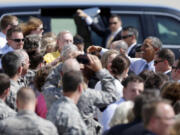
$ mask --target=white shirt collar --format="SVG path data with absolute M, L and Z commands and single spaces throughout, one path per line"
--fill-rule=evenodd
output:
M 136 44 L 136 42 L 131 45 L 130 44 L 130 48 L 129 46 L 128 49 L 127 53 L 129 53 L 131 50 Z
M 166 74 L 172 71 L 171 70 L 171 69 L 168 70 L 163 73 Z
M 119 27 L 117 30 L 117 31 L 111 33 L 111 36 L 112 34 L 114 38 L 122 29 L 122 27 Z

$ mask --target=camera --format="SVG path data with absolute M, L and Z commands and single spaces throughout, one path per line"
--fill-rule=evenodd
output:
M 78 55 L 76 58 L 79 63 L 85 64 L 89 64 L 89 60 L 87 55 L 85 54 L 81 55 Z

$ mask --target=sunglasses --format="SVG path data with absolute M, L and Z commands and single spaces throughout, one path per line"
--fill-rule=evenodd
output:
M 159 63 L 159 62 L 163 62 L 165 60 L 155 60 L 154 63 L 155 65 Z
M 9 39 L 12 40 L 15 42 L 19 42 L 18 43 L 22 41 L 23 43 L 24 41 L 24 39 Z
M 172 66 L 172 69 L 177 69 L 177 67 L 176 66 Z
M 110 22 L 109 25 L 116 25 L 118 23 L 116 22 Z
M 134 35 L 127 35 L 123 36 L 120 38 L 125 39 L 129 37 L 132 37 Z

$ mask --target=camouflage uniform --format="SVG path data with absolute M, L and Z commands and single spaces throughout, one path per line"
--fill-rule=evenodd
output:
M 59 65 L 54 68 L 48 76 L 46 80 L 46 83 L 44 85 L 42 89 L 43 92 L 42 92 L 44 96 L 46 103 L 48 111 L 50 107 L 57 99 L 59 99 L 60 98 L 62 94 L 61 95 L 62 89 L 59 85 L 61 81 L 61 77 L 60 73 L 62 68 L 62 63 L 59 64 Z
M 59 100 L 54 103 L 50 109 L 47 116 L 47 119 L 53 122 L 56 126 L 58 130 L 59 135 L 85 135 L 88 133 L 86 133 L 87 131 L 86 126 L 81 116 L 77 107 L 71 99 L 67 97 L 63 96 L 59 99 Z
M 29 69 L 25 75 L 19 79 L 18 80 L 18 84 L 23 86 L 27 87 L 31 86 L 29 85 L 32 84 L 34 79 L 35 74 L 35 70 L 31 70 Z
M 116 88 L 114 82 L 115 79 L 114 78 L 107 70 L 104 69 L 97 73 L 97 77 L 102 81 L 102 91 L 100 91 L 89 89 L 85 90 L 81 96 L 79 101 L 78 103 L 78 107 L 83 118 L 88 128 L 89 133 L 87 134 L 92 135 L 102 134 L 101 133 L 101 127 L 100 123 L 99 123 L 93 119 L 93 116 L 97 107 L 105 107 L 118 99 L 117 95 L 118 91 L 116 91 Z M 59 88 L 58 90 L 57 85 L 57 83 L 55 86 L 55 82 L 52 86 L 53 81 L 52 83 L 49 83 L 50 82 L 49 80 L 48 84 L 43 93 L 45 95 L 45 99 L 47 103 L 47 108 L 49 108 L 52 103 L 62 96 L 62 89 Z M 60 75 L 60 71 L 56 70 L 56 74 L 55 71 L 53 74 L 57 76 L 59 76 L 59 78 L 52 77 L 52 79 L 56 81 L 56 82 L 60 82 L 60 80 L 57 80 L 61 78 Z
M 99 123 L 93 119 L 96 108 L 97 107 L 101 108 L 104 107 L 105 107 L 111 103 L 116 101 L 119 98 L 116 96 L 118 91 L 115 88 L 114 79 L 107 70 L 104 69 L 97 73 L 97 77 L 101 80 L 102 84 L 102 91 L 98 91 L 93 89 L 88 89 L 83 92 L 78 102 L 78 105 L 77 105 L 84 120 L 87 126 L 89 133 L 87 134 L 92 135 L 102 134 L 101 133 L 101 127 L 100 123 Z
M 10 108 L 10 107 L 6 105 L 4 101 L 0 99 L 0 120 L 2 120 L 8 117 L 15 116 L 16 114 L 16 112 Z
M 6 104 L 14 110 L 17 110 L 16 101 L 17 93 L 18 91 L 22 86 L 18 84 L 19 83 L 11 79 L 10 80 L 10 91 L 9 95 L 6 100 Z
M 15 117 L 10 117 L 1 121 L 0 122 L 0 131 L 1 135 L 58 135 L 56 127 L 49 121 L 48 121 L 37 116 L 34 112 L 26 111 L 19 111 Z

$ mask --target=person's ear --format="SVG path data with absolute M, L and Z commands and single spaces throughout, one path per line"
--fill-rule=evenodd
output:
M 18 74 L 21 75 L 23 70 L 23 66 L 20 66 L 18 69 Z
M 83 86 L 81 82 L 78 87 L 79 94 L 80 92 L 81 94 L 83 90 Z
M 10 88 L 11 87 L 7 88 L 4 92 L 5 95 L 7 96 L 9 94 Z

